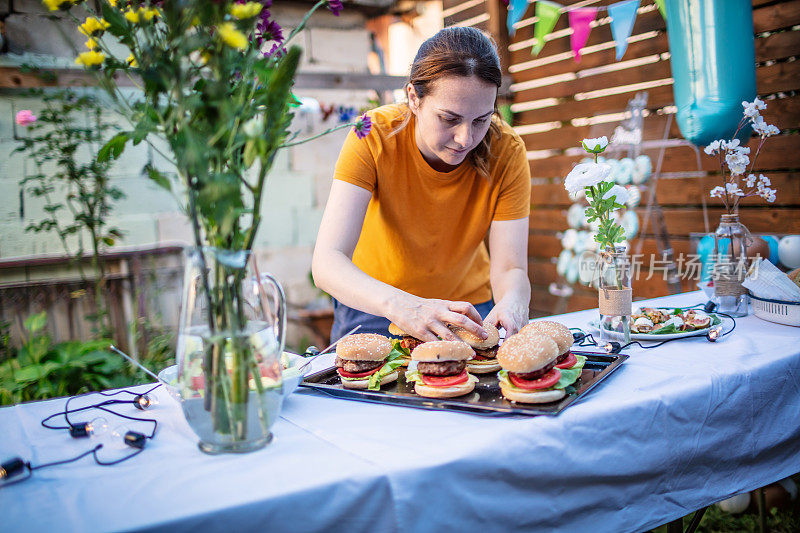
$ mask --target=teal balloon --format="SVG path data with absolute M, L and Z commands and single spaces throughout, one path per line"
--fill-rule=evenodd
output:
M 752 0 L 666 0 L 667 29 L 671 59 L 671 69 L 674 82 L 673 89 L 677 113 L 676 120 L 684 137 L 697 145 L 706 145 L 717 139 L 730 139 L 743 115 L 742 101 L 752 101 L 756 95 L 755 57 Z M 738 137 L 743 140 L 751 135 L 750 127 L 745 127 Z
M 778 246 L 779 240 L 775 236 L 767 235 L 763 235 L 762 237 L 768 244 L 770 251 L 768 260 L 773 264 L 777 265 L 779 261 L 778 250 Z

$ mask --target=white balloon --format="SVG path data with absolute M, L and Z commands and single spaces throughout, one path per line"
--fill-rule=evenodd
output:
M 565 276 L 568 268 L 573 257 L 573 253 L 569 250 L 564 249 L 558 257 L 557 266 L 557 273 L 562 276 Z
M 740 513 L 746 510 L 750 502 L 750 492 L 747 493 L 739 494 L 727 499 L 721 501 L 716 504 L 720 509 L 729 513 L 736 514 Z
M 790 235 L 780 239 L 778 246 L 779 261 L 785 266 L 791 269 L 800 268 L 800 235 Z

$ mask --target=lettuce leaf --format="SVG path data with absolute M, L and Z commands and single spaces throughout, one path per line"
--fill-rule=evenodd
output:
M 387 357 L 386 362 L 378 371 L 370 376 L 369 379 L 368 390 L 379 390 L 383 378 L 389 375 L 402 365 L 406 357 L 407 351 L 397 344 L 393 343 L 394 345 L 392 350 Z
M 681 331 L 676 328 L 675 323 L 671 323 L 658 329 L 652 331 L 651 334 L 667 334 L 678 333 Z
M 409 370 L 405 372 L 405 378 L 406 382 L 417 382 L 417 381 L 421 382 L 422 380 L 420 372 L 418 370 L 414 369 L 415 370 Z
M 540 390 L 565 389 L 574 383 L 580 376 L 586 360 L 586 356 L 576 355 L 577 363 L 570 368 L 566 369 L 560 369 L 561 376 L 558 382 L 553 386 L 547 389 L 542 389 Z M 508 386 L 521 390 L 525 390 L 515 386 L 508 377 L 508 373 L 505 369 L 498 372 L 498 380 L 502 381 Z

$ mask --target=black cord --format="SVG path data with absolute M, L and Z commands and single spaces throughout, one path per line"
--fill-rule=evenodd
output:
M 104 446 L 101 444 L 99 444 L 92 449 L 91 449 L 73 458 L 59 461 L 55 461 L 50 463 L 46 463 L 39 465 L 34 466 L 29 463 L 26 463 L 27 469 L 31 471 L 47 467 L 60 465 L 69 463 L 74 462 L 88 455 L 97 453 L 95 452 Z
M 129 394 L 135 397 L 141 395 L 147 395 L 162 385 L 159 383 L 143 393 L 138 393 L 130 391 L 124 389 L 111 393 L 100 391 L 91 391 L 78 395 L 70 397 L 67 399 L 63 413 L 66 421 L 69 427 L 65 428 L 49 428 L 52 429 L 70 429 L 75 426 L 70 422 L 68 414 L 71 412 L 77 412 L 80 410 L 69 410 L 69 403 L 74 399 L 87 396 L 93 394 L 97 394 L 108 397 L 115 396 L 119 394 Z M 127 400 L 109 400 L 95 405 L 107 405 L 117 403 L 125 403 Z

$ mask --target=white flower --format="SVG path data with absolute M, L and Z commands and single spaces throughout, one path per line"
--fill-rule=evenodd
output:
M 754 98 L 756 99 L 751 103 L 744 101 L 742 103 L 744 110 L 744 115 L 749 118 L 753 119 L 759 115 L 759 110 L 766 109 L 766 104 L 758 98 Z
M 608 140 L 606 136 L 603 136 L 599 138 L 593 138 L 583 139 L 582 143 L 583 147 L 587 152 L 594 153 L 600 153 L 606 148 L 608 144 Z
M 724 187 L 719 186 L 715 186 L 710 192 L 710 196 L 713 198 L 721 198 L 725 191 Z
M 745 183 L 747 187 L 754 187 L 756 182 L 757 178 L 754 174 L 749 174 L 746 179 Z
M 574 195 L 585 187 L 594 186 L 603 181 L 609 176 L 611 169 L 609 165 L 605 164 L 586 163 L 582 163 L 575 166 L 570 172 L 564 182 L 565 188 L 569 193 Z
M 739 139 L 734 139 L 730 141 L 721 140 L 720 145 L 721 149 L 727 151 L 733 150 L 739 147 L 740 143 Z
M 768 202 L 774 202 L 776 198 L 776 190 L 768 187 L 763 187 L 765 188 L 760 188 L 757 194 Z
M 780 133 L 780 129 L 773 125 L 768 125 L 766 129 L 766 132 L 765 137 L 769 137 Z
M 762 187 L 771 185 L 771 180 L 766 176 L 762 174 L 760 174 L 758 178 L 758 184 L 759 188 L 763 188 Z
M 264 130 L 264 123 L 263 116 L 259 115 L 252 118 L 246 122 L 242 126 L 242 132 L 249 138 L 253 138 L 258 137 L 263 134 Z
M 747 165 L 749 162 L 749 158 L 748 156 L 734 151 L 734 152 L 726 154 L 726 162 L 730 170 L 731 174 L 736 175 L 742 175 L 746 170 Z
M 706 146 L 704 150 L 706 154 L 711 155 L 718 153 L 720 149 L 720 144 L 726 142 L 723 140 L 715 140 L 710 143 Z
M 744 196 L 744 192 L 740 188 L 738 184 L 733 182 L 727 182 L 726 187 L 727 193 L 732 196 Z
M 615 203 L 623 205 L 627 203 L 629 199 L 629 195 L 626 189 L 619 185 L 615 185 L 603 195 L 603 199 L 607 199 L 613 196 L 615 197 Z

